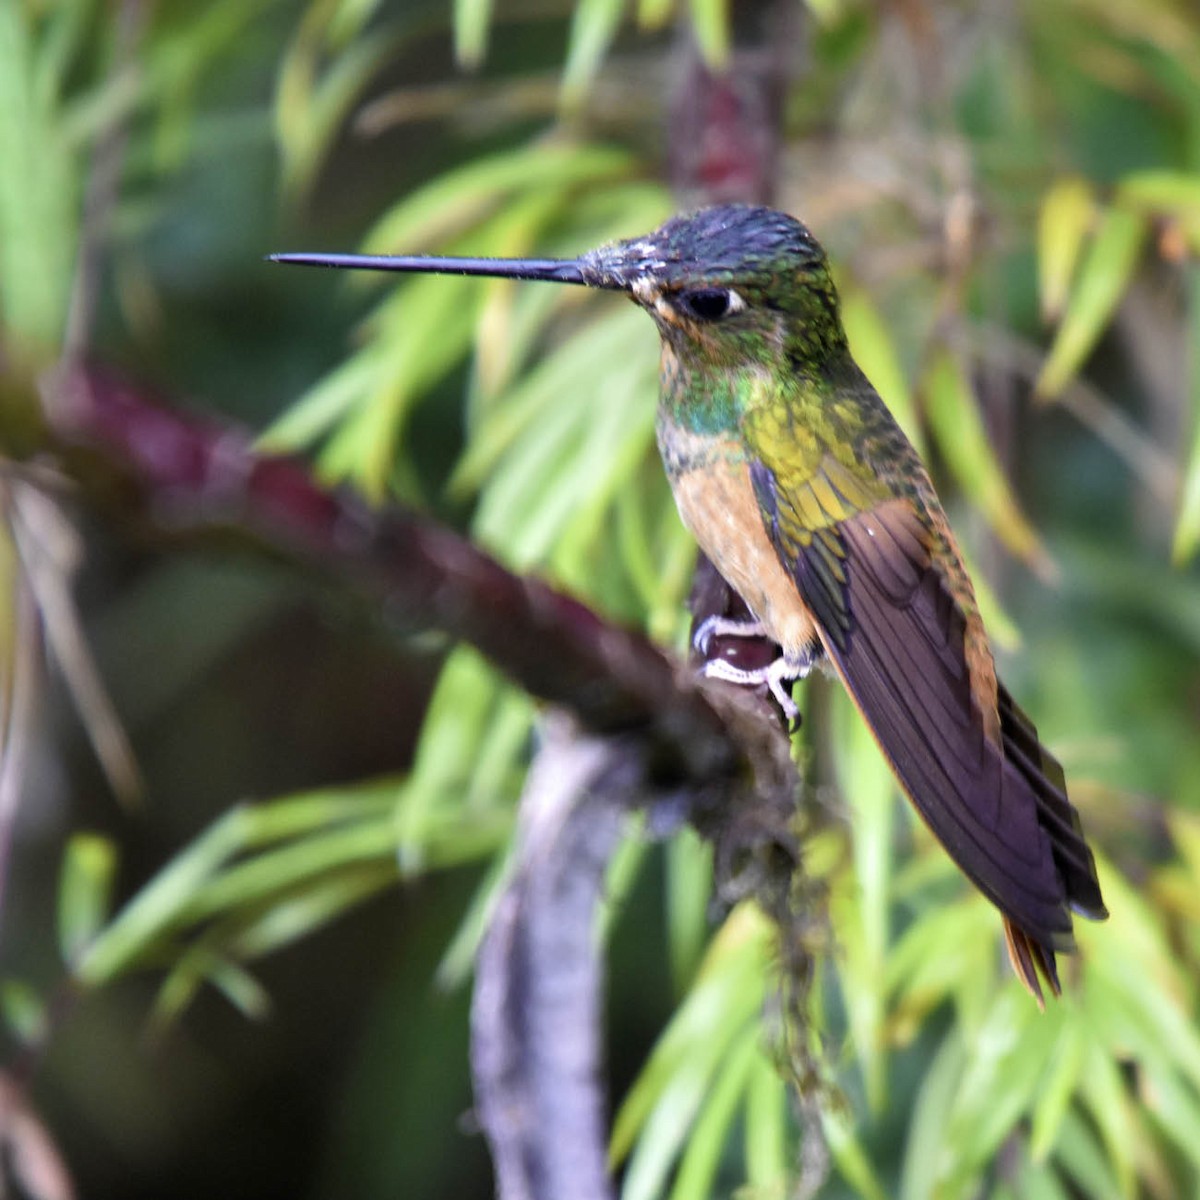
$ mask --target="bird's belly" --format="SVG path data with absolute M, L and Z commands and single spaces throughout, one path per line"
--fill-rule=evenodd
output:
M 764 527 L 746 462 L 716 457 L 695 468 L 683 470 L 672 478 L 673 493 L 682 519 L 718 572 L 739 594 L 787 656 L 800 657 L 817 636 L 816 627 L 793 582 L 781 564 Z

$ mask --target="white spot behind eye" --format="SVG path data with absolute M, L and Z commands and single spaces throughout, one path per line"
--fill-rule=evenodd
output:
M 658 288 L 651 276 L 638 277 L 631 286 L 632 293 L 642 304 L 653 305 L 658 295 Z
M 747 306 L 740 294 L 732 289 L 728 289 L 728 304 L 727 315 L 745 310 Z

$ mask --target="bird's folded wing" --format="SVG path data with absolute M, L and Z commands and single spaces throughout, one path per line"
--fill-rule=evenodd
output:
M 765 523 L 780 555 L 819 626 L 826 651 L 910 799 L 958 865 L 1013 923 L 1050 953 L 1071 946 L 1072 885 L 1078 886 L 1081 910 L 1093 899 L 1102 913 L 1090 856 L 1064 791 L 1061 770 L 1039 744 L 1033 728 L 1004 693 L 990 723 L 1000 736 L 991 735 L 977 696 L 965 642 L 966 620 L 930 555 L 930 534 L 907 501 L 893 498 L 812 529 L 810 483 L 784 493 L 768 464 L 759 462 L 752 472 Z M 819 479 L 816 498 L 830 483 Z

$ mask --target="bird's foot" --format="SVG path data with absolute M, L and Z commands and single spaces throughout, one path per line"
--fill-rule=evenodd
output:
M 784 685 L 807 675 L 813 666 L 814 656 L 807 655 L 800 659 L 790 658 L 786 655 L 781 655 L 766 667 L 751 670 L 737 667 L 726 660 L 718 659 L 707 661 L 702 668 L 704 676 L 746 686 L 767 686 L 789 721 L 794 722 L 799 716 L 799 709 Z
M 768 635 L 762 622 L 753 618 L 741 619 L 712 615 L 705 619 L 697 628 L 692 639 L 693 647 L 701 653 L 706 653 L 712 638 L 721 636 L 742 637 L 764 637 Z

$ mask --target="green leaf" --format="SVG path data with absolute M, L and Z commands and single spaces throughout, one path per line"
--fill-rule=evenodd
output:
M 60 953 L 67 964 L 75 962 L 95 937 L 109 913 L 116 868 L 116 848 L 110 840 L 98 835 L 82 833 L 73 836 L 67 843 L 60 879 L 58 909 Z
M 35 990 L 23 981 L 9 979 L 0 984 L 0 1009 L 4 1022 L 18 1043 L 25 1046 L 38 1046 L 44 1042 L 50 1030 L 49 1017 L 44 1000 Z
M 1075 1194 L 1082 1194 L 1090 1200 L 1121 1200 L 1134 1194 L 1132 1175 L 1127 1185 L 1120 1183 L 1113 1173 L 1112 1164 L 1097 1140 L 1093 1131 L 1074 1110 L 1068 1109 L 1064 1114 L 1062 1132 L 1056 1147 L 1056 1157 L 1075 1184 Z
M 250 1019 L 261 1020 L 269 1013 L 271 1006 L 270 996 L 263 987 L 251 974 L 234 962 L 223 961 L 216 964 L 210 975 L 210 981 L 242 1015 Z
M 885 1104 L 886 1064 L 883 993 L 877 982 L 884 977 L 890 939 L 893 818 L 896 804 L 895 780 L 866 725 L 845 695 L 838 695 L 834 705 L 834 734 L 838 785 L 851 814 L 854 875 L 848 886 L 836 890 L 831 902 L 831 915 L 845 954 L 841 968 L 842 988 L 856 1054 L 863 1072 L 868 1102 L 873 1112 L 881 1112 Z
M 943 1135 L 937 1177 L 947 1196 L 968 1195 L 981 1168 L 988 1163 L 1028 1109 L 1039 1088 L 1045 1064 L 1057 1040 L 1064 1021 L 1065 1006 L 1051 1007 L 1043 1014 L 1026 994 L 1014 984 L 996 994 L 990 1013 L 966 1045 L 966 1062 Z
M 932 1060 L 927 1062 L 910 1118 L 903 1162 L 900 1194 L 901 1200 L 923 1200 L 935 1196 L 951 1198 L 938 1190 L 938 1178 L 946 1133 L 951 1117 L 959 1079 L 967 1059 L 960 1029 L 952 1028 L 944 1037 Z
M 1192 439 L 1192 445 L 1188 457 L 1172 544 L 1172 560 L 1177 567 L 1185 567 L 1194 556 L 1200 541 L 1200 418 L 1195 418 Z M 1199 408 L 1192 411 L 1200 412 Z
M 378 29 L 363 34 L 364 13 L 349 12 L 355 5 L 318 5 L 310 8 L 280 65 L 275 101 L 275 127 L 282 158 L 282 185 L 285 192 L 295 194 L 310 186 L 330 145 L 358 97 L 363 93 L 373 76 L 395 55 L 399 31 Z M 326 55 L 330 40 L 338 42 L 336 55 Z M 350 34 L 359 35 L 351 42 Z
M 1135 172 L 1123 177 L 1118 185 L 1117 196 L 1119 201 L 1128 201 L 1146 206 L 1160 212 L 1194 213 L 1200 210 L 1200 172 L 1188 172 L 1161 169 Z
M 484 811 L 512 798 L 512 772 L 523 757 L 532 724 L 533 709 L 527 697 L 519 695 L 476 650 L 461 645 L 446 660 L 427 710 L 411 773 L 399 794 L 395 815 L 400 863 L 405 873 L 414 873 L 426 866 L 449 800 L 463 820 L 481 820 Z
M 1087 1052 L 1086 1030 L 1082 1023 L 1069 1021 L 1065 1026 L 1054 1052 L 1054 1056 L 1039 1090 L 1033 1109 L 1030 1138 L 1030 1152 L 1035 1161 L 1042 1161 L 1049 1157 L 1059 1138 L 1072 1099 L 1081 1079 Z
M 708 930 L 708 914 L 712 882 L 712 847 L 687 827 L 666 846 L 666 914 L 672 975 L 676 988 L 682 992 L 691 978 L 701 957 Z
M 621 308 L 590 324 L 555 353 L 530 380 L 527 392 L 513 396 L 505 408 L 508 428 L 520 421 L 520 436 L 488 472 L 488 483 L 481 493 L 473 528 L 484 543 L 503 550 L 506 561 L 521 569 L 544 561 L 555 548 L 561 565 L 564 556 L 583 548 L 599 529 L 604 513 L 624 482 L 636 471 L 653 439 L 655 355 L 652 338 L 635 340 L 648 333 L 637 311 Z M 589 403 L 579 392 L 579 380 L 602 380 L 603 403 Z M 491 436 L 482 435 L 476 445 L 496 453 L 501 432 L 498 428 Z M 463 471 L 478 470 L 479 459 L 472 455 L 463 462 Z M 567 531 L 578 531 L 578 536 L 569 540 Z
M 692 1129 L 670 1194 L 671 1200 L 705 1200 L 710 1195 L 722 1153 L 754 1063 L 759 1057 L 759 1030 L 751 1026 L 731 1049 L 709 1090 L 707 1098 Z
M 343 47 L 366 26 L 368 22 L 383 6 L 383 0 L 336 0 L 336 7 L 329 17 L 328 38 L 330 45 L 339 48 Z
M 610 1156 L 615 1162 L 624 1159 L 637 1138 L 637 1152 L 626 1173 L 624 1200 L 639 1200 L 656 1194 L 693 1118 L 702 1101 L 711 1078 L 727 1048 L 761 1006 L 770 944 L 770 929 L 763 915 L 748 903 L 735 909 L 714 937 L 691 991 L 680 1005 L 617 1113 L 611 1137 Z
M 1041 310 L 1044 321 L 1057 322 L 1061 317 L 1087 236 L 1096 216 L 1096 199 L 1091 185 L 1084 179 L 1073 177 L 1058 181 L 1043 197 L 1038 222 L 1038 260 Z
M 1187 269 L 1188 285 L 1187 322 L 1192 350 L 1189 363 L 1188 394 L 1192 424 L 1191 445 L 1185 468 L 1177 518 L 1172 545 L 1172 559 L 1176 566 L 1184 566 L 1191 560 L 1200 544 L 1200 349 L 1200 281 L 1200 269 L 1193 265 Z
M 529 195 L 548 191 L 558 192 L 627 176 L 636 163 L 628 151 L 608 146 L 556 140 L 540 141 L 470 162 L 442 175 L 406 197 L 387 212 L 374 227 L 363 244 L 365 253 L 412 253 L 435 246 L 484 220 L 500 202 L 515 194 Z M 501 252 L 493 245 L 484 248 L 494 254 Z
M 307 880 L 314 880 L 332 870 L 346 865 L 393 858 L 395 848 L 395 828 L 393 816 L 389 814 L 324 830 L 320 835 L 288 842 L 277 848 L 263 851 L 222 871 L 196 887 L 183 909 L 184 919 L 197 922 L 251 904 L 256 904 Z
M 346 417 L 380 371 L 381 351 L 372 348 L 363 351 L 347 359 L 300 399 L 291 405 L 258 439 L 259 448 L 268 453 L 284 453 L 305 448 L 313 443 Z
M 269 897 L 273 891 L 339 865 L 389 854 L 388 847 L 394 846 L 394 826 L 391 814 L 396 784 L 389 782 L 350 795 L 342 788 L 230 811 L 190 844 L 131 899 L 90 942 L 77 962 L 75 977 L 83 986 L 98 987 L 115 979 L 127 971 L 155 960 L 189 922 L 228 914 L 229 909 Z M 277 842 L 285 843 L 283 849 L 266 855 L 255 855 L 224 869 L 237 856 Z
M 162 870 L 121 909 L 111 923 L 96 936 L 78 962 L 74 975 L 83 986 L 98 987 L 111 981 L 155 951 L 200 887 L 243 842 L 247 823 L 252 820 L 243 809 L 234 809 L 220 819 Z
M 787 1131 L 788 1096 L 784 1082 L 774 1063 L 760 1052 L 752 1064 L 746 1094 L 745 1137 L 745 1156 L 748 1184 L 760 1195 L 785 1194 L 790 1166 Z
M 1043 1165 L 1024 1163 L 1020 1175 L 1019 1180 L 1012 1193 L 1013 1200 L 1073 1200 L 1053 1169 Z
M 577 0 L 568 39 L 567 57 L 562 71 L 561 102 L 566 110 L 576 110 L 580 108 L 590 85 L 617 32 L 625 6 L 625 0 Z
M 878 308 L 863 289 L 848 282 L 841 282 L 839 288 L 843 323 L 854 358 L 914 446 L 923 454 L 924 433 L 917 415 L 911 388 L 892 335 Z
M 378 347 L 377 368 L 369 389 L 337 432 L 322 457 L 324 466 L 337 478 L 347 474 L 356 478 L 369 499 L 379 501 L 387 494 L 397 457 L 402 428 L 416 398 L 441 378 L 464 356 L 472 340 L 481 292 L 476 281 L 456 276 L 419 276 L 398 287 L 372 318 L 374 345 Z
M 888 958 L 884 986 L 888 993 L 896 992 L 892 1022 L 894 1035 L 904 1037 L 924 1019 L 931 1010 L 948 998 L 955 999 L 963 1025 L 974 1025 L 997 987 L 998 934 L 995 910 L 979 895 L 969 895 L 950 903 L 943 899 L 922 911 L 896 943 Z M 939 850 L 934 856 L 938 876 L 945 878 L 952 869 Z
M 840 20 L 844 13 L 845 0 L 805 0 L 807 7 L 820 24 L 826 26 L 832 26 Z
M 1146 219 L 1140 214 L 1115 206 L 1105 214 L 1082 263 L 1056 338 L 1035 385 L 1036 393 L 1044 400 L 1054 399 L 1079 371 L 1107 326 L 1132 277 L 1138 261 L 1147 226 Z
M 831 1106 L 823 1105 L 820 1110 L 821 1126 L 832 1157 L 841 1175 L 864 1200 L 887 1200 L 888 1192 L 874 1171 L 868 1153 L 856 1135 L 852 1124 L 847 1114 Z
M 982 511 L 995 531 L 1008 548 L 1044 576 L 1054 575 L 1053 561 L 1022 510 L 994 453 L 980 415 L 974 393 L 959 362 L 946 350 L 933 355 L 924 380 L 924 392 L 927 412 L 939 446 L 960 487 Z
M 496 903 L 510 875 L 511 862 L 508 854 L 500 852 L 487 864 L 484 877 L 474 893 L 471 902 L 454 935 L 442 956 L 435 973 L 435 983 L 440 990 L 449 991 L 461 986 L 469 977 L 474 966 L 478 948 L 487 929 Z
M 207 942 L 203 942 L 181 955 L 156 997 L 153 1018 L 154 1028 L 160 1032 L 179 1018 L 205 982 L 221 991 L 242 1014 L 251 1019 L 262 1019 L 270 1011 L 270 999 L 264 988 L 245 970 L 213 949 Z
M 479 423 L 455 473 L 451 488 L 460 494 L 482 488 L 485 482 L 494 489 L 502 459 L 507 470 L 536 487 L 537 480 L 527 481 L 527 471 L 535 466 L 543 439 L 563 437 L 569 430 L 587 426 L 594 416 L 581 398 L 570 404 L 564 398 L 575 397 L 581 381 L 593 381 L 596 387 L 610 388 L 607 368 L 623 354 L 627 360 L 629 345 L 636 345 L 636 333 L 645 323 L 638 312 L 613 308 L 546 357 L 508 393 L 498 399 Z
M 1179 223 L 1193 252 L 1200 253 L 1200 172 L 1183 172 L 1163 169 L 1134 172 L 1122 178 L 1117 189 L 1117 202 L 1125 207 L 1144 209 L 1154 215 L 1167 217 Z
M 723 70 L 728 63 L 730 44 L 730 16 L 728 0 L 690 0 L 692 26 L 701 55 L 707 65 L 714 70 Z
M 977 605 L 993 649 L 999 648 L 1010 652 L 1018 650 L 1022 644 L 1022 635 L 1014 620 L 1003 605 L 984 572 L 976 563 L 972 555 L 960 545 L 959 549 L 968 575 L 972 583 Z
M 1088 1046 L 1079 1093 L 1080 1106 L 1089 1113 L 1099 1132 L 1106 1154 L 1101 1156 L 1112 1169 L 1120 1196 L 1134 1195 L 1139 1142 L 1144 1142 L 1145 1134 L 1141 1117 L 1137 1113 L 1125 1086 L 1113 1047 L 1093 1039 Z M 1079 1137 L 1064 1138 L 1058 1152 L 1069 1166 L 1074 1161 Z M 1069 1111 L 1065 1120 L 1072 1120 Z
M 0 149 L 0 327 L 4 328 L 9 358 L 36 364 L 46 361 L 56 350 L 64 328 L 76 240 L 77 166 L 69 151 L 55 109 L 56 91 L 43 76 L 32 8 L 26 4 L 0 3 Z
M 355 865 L 349 870 L 338 871 L 330 877 L 303 881 L 300 887 L 270 901 L 265 911 L 247 922 L 239 920 L 237 933 L 230 940 L 239 958 L 257 958 L 291 944 L 325 926 L 365 900 L 395 883 L 399 874 L 391 858 L 382 862 Z
M 486 53 L 493 6 L 492 0 L 454 0 L 454 23 L 455 55 L 460 65 L 469 69 L 477 68 L 481 64 Z
M 672 0 L 638 0 L 637 15 L 637 22 L 642 29 L 655 30 L 664 26 L 669 20 L 672 14 L 673 6 Z

